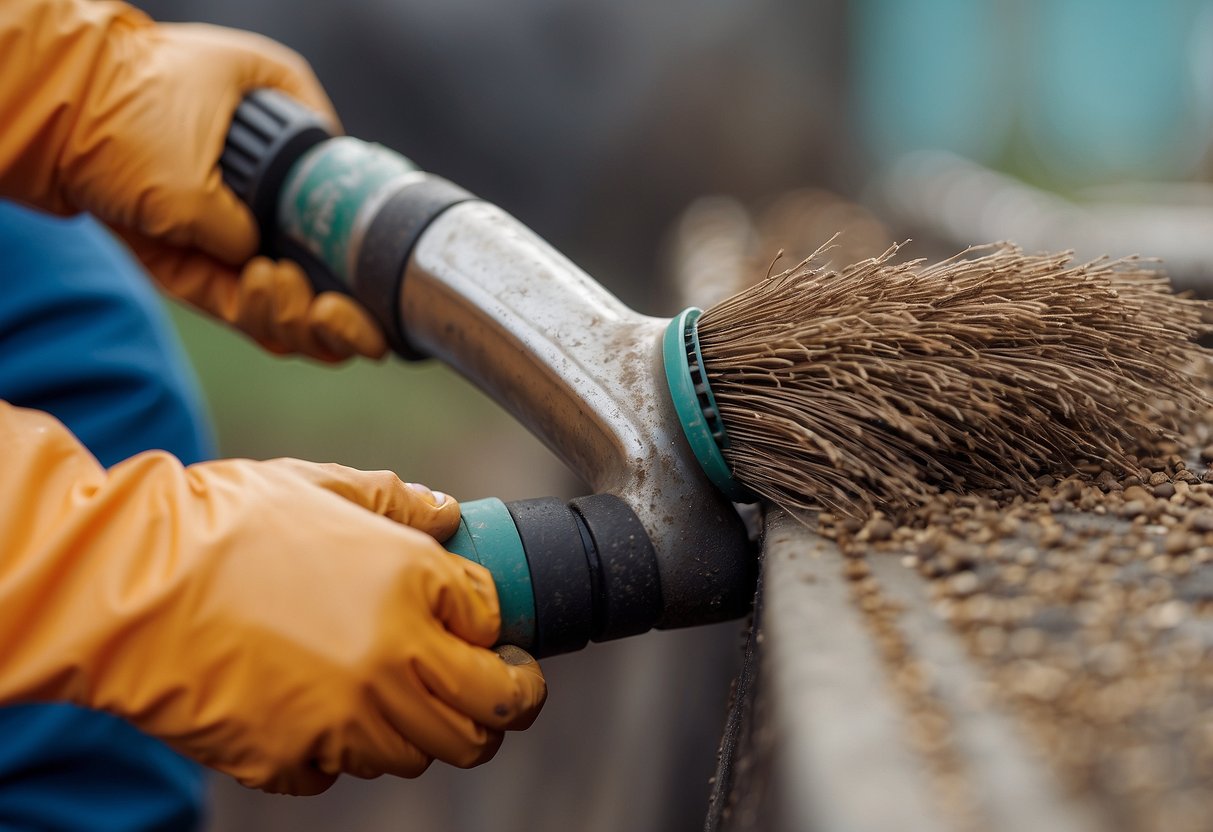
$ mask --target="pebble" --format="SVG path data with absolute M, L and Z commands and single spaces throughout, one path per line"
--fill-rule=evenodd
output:
M 849 580 L 856 581 L 868 577 L 871 572 L 870 568 L 865 560 L 859 559 L 847 559 L 844 566 L 844 576 Z
M 1120 516 L 1128 518 L 1135 518 L 1144 515 L 1146 510 L 1145 502 L 1140 500 L 1132 500 L 1122 505 L 1119 511 Z
M 1144 507 L 1144 503 L 1151 495 L 1146 489 L 1139 485 L 1134 485 L 1124 488 L 1123 493 L 1124 499 L 1128 501 L 1135 501 L 1141 503 Z
M 888 539 L 892 536 L 894 529 L 893 523 L 885 519 L 881 518 L 875 520 L 867 525 L 863 531 L 866 532 L 867 539 L 873 541 L 883 541 Z
M 1168 629 L 1177 626 L 1183 618 L 1185 611 L 1185 605 L 1180 601 L 1170 601 L 1153 608 L 1149 612 L 1149 620 L 1152 626 L 1161 629 Z
M 978 578 L 972 571 L 965 571 L 957 574 L 951 577 L 948 582 L 948 588 L 953 595 L 962 596 L 970 595 L 978 589 L 980 585 Z
M 1173 555 L 1189 551 L 1193 548 L 1193 538 L 1187 533 L 1177 531 L 1173 531 L 1167 534 L 1164 543 L 1164 551 L 1168 554 Z

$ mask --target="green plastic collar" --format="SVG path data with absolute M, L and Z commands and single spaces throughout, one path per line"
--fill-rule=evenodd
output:
M 698 339 L 696 323 L 703 311 L 692 306 L 670 320 L 663 337 L 663 358 L 667 381 L 673 403 L 686 437 L 698 462 L 713 484 L 733 502 L 750 503 L 758 500 L 758 496 L 734 478 L 722 454 L 722 448 L 728 448 L 728 440 L 713 393 L 708 383 Z
M 352 277 L 349 247 L 355 236 L 354 231 L 359 211 L 373 193 L 392 180 L 417 169 L 410 160 L 380 145 L 343 136 L 322 142 L 303 155 L 292 167 L 281 189 L 278 204 L 278 224 L 286 236 L 303 244 L 348 286 Z
M 522 543 L 511 515 L 502 501 L 494 497 L 461 503 L 462 517 L 458 531 L 444 544 L 448 551 L 484 566 L 492 575 L 498 594 L 502 622 L 499 643 L 516 645 L 525 649 L 532 649 L 536 640 L 536 613 L 529 566 Z

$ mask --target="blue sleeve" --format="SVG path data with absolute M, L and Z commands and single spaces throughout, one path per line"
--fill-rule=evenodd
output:
M 138 264 L 101 226 L 86 217 L 58 220 L 0 201 L 0 400 L 53 413 L 107 466 L 147 449 L 166 449 L 187 464 L 214 456 L 213 440 L 195 378 L 154 291 Z M 0 709 L 0 832 L 23 830 L 120 832 L 152 832 L 198 829 L 203 819 L 205 784 L 201 769 L 116 717 L 67 705 L 31 705 Z

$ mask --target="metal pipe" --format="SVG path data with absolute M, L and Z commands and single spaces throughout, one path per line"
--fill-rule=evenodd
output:
M 435 218 L 417 242 L 406 267 L 400 297 L 400 315 L 411 346 L 452 366 L 514 415 L 598 493 L 611 493 L 623 499 L 639 517 L 656 551 L 664 610 L 658 626 L 674 628 L 736 617 L 748 608 L 753 569 L 743 526 L 731 504 L 708 481 L 687 444 L 667 391 L 660 342 L 668 320 L 641 315 L 629 308 L 517 220 L 492 204 L 473 201 L 454 205 Z
M 499 591 L 523 590 L 502 600 L 518 616 L 505 630 L 541 651 L 577 649 L 588 639 L 614 638 L 658 627 L 699 625 L 742 615 L 750 607 L 755 567 L 744 524 L 728 499 L 701 468 L 672 401 L 668 378 L 691 372 L 680 358 L 683 331 L 673 332 L 671 364 L 663 358 L 663 335 L 672 322 L 635 313 L 514 218 L 385 148 L 348 137 L 332 138 L 320 118 L 276 92 L 255 91 L 237 109 L 221 162 L 226 181 L 257 215 L 267 252 L 300 261 L 317 289 L 352 293 L 379 321 L 394 349 L 408 358 L 434 357 L 452 366 L 513 414 L 598 493 L 564 506 L 553 500 L 469 506 L 477 527 L 465 523 L 455 551 L 491 566 Z M 486 533 L 485 523 L 498 523 L 501 534 Z

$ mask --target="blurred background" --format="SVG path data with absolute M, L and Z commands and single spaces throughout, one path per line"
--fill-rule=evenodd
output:
M 258 31 L 298 49 L 311 61 L 352 134 L 386 144 L 514 213 L 635 308 L 667 316 L 686 303 L 705 305 L 765 273 L 780 248 L 787 267 L 841 230 L 837 259 L 863 257 L 912 236 L 912 256 L 935 256 L 989 240 L 1010 239 L 1030 249 L 1074 248 L 1080 256 L 1138 254 L 1163 257 L 1177 285 L 1211 295 L 1213 286 L 1213 0 L 606 0 L 359 0 L 307 4 L 284 0 L 136 0 L 157 19 L 212 22 Z M 699 630 L 654 634 L 547 661 L 550 703 L 532 731 L 510 738 L 493 763 L 468 773 L 437 766 L 417 781 L 345 779 L 319 799 L 270 797 L 215 780 L 214 829 L 685 830 L 701 828 L 744 621 Z M 285 455 L 392 470 L 460 497 L 576 496 L 581 486 L 540 444 L 444 367 L 391 361 L 334 368 L 265 356 L 240 338 L 175 307 L 173 312 L 207 393 L 224 454 L 262 458 Z

